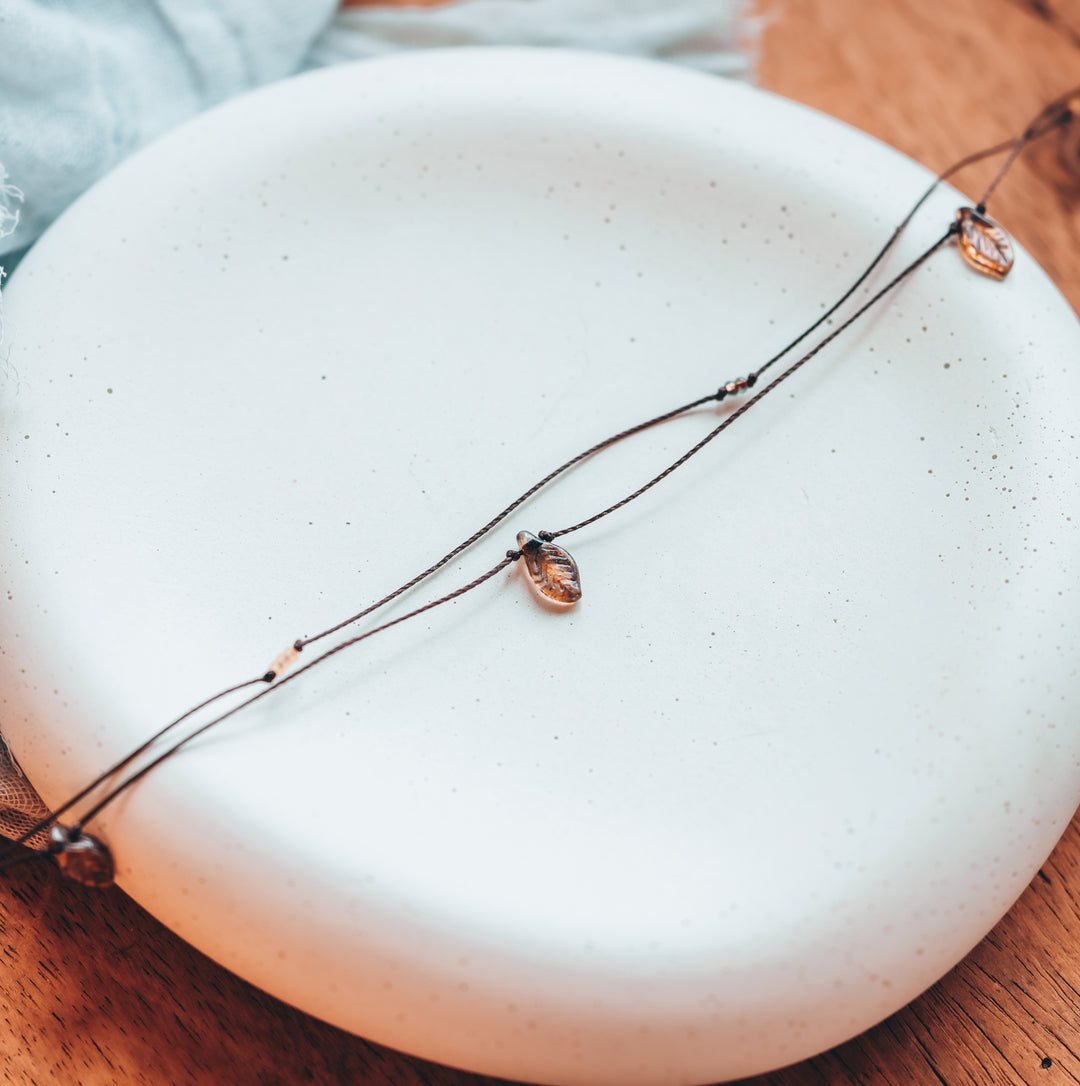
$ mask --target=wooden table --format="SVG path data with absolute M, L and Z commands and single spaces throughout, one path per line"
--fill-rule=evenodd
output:
M 327 1026 L 248 986 L 171 935 L 117 889 L 102 894 L 63 883 L 51 867 L 31 865 L 11 872 L 0 891 L 0 1056 L 1 1081 L 15 1083 L 347 1083 L 368 1086 L 478 1086 L 488 1079 L 401 1056 Z M 761 85 L 851 122 L 936 169 L 963 153 L 1011 134 L 1045 101 L 1080 81 L 1080 2 L 1074 0 L 772 0 L 758 9 L 765 20 L 759 63 Z M 972 1084 L 1080 1082 L 1080 819 L 1076 821 L 1012 911 L 964 961 L 920 999 L 860 1037 L 804 1064 L 752 1081 L 759 1086 L 807 1086 L 812 1083 Z M 1054 278 L 1074 307 L 1080 310 L 1080 172 L 1069 173 L 1050 144 L 1019 165 L 995 201 L 994 213 Z

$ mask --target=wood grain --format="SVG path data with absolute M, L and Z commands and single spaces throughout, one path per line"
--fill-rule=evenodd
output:
M 87 1086 L 122 1083 L 345 1083 L 375 1086 L 478 1086 L 496 1081 L 401 1056 L 325 1025 L 252 988 L 181 942 L 117 890 L 94 892 L 60 882 L 52 868 L 27 866 L 6 877 L 0 899 L 0 1078 L 8 1084 L 77 1083 Z M 1046 100 L 1080 81 L 1080 7 L 1075 3 L 1036 0 L 775 0 L 756 9 L 763 22 L 759 71 L 762 85 L 846 120 L 937 169 L 964 152 L 1010 134 Z M 921 998 L 879 1026 L 827 1054 L 743 1086 L 804 1086 L 839 1083 L 967 1086 L 1080 1083 L 1080 820 L 1074 820 L 1061 843 L 1012 911 L 964 961 Z M 1076 309 L 1080 310 L 1080 174 L 1069 171 L 1051 144 L 1021 163 L 995 201 L 994 214 L 1050 273 Z M 983 178 L 959 183 L 974 193 Z

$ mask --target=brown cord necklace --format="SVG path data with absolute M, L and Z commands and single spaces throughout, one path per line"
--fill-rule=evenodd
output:
M 1045 106 L 1018 136 L 962 158 L 939 175 L 892 232 L 883 247 L 845 292 L 817 319 L 775 355 L 750 372 L 697 399 L 657 415 L 595 443 L 552 470 L 436 562 L 372 604 L 315 635 L 297 639 L 259 675 L 217 692 L 171 721 L 28 830 L 0 854 L 0 872 L 39 857 L 54 856 L 63 874 L 87 886 L 104 887 L 113 883 L 115 865 L 108 846 L 84 827 L 121 795 L 196 738 L 257 701 L 271 695 L 339 653 L 379 633 L 469 593 L 522 559 L 536 593 L 551 604 L 569 608 L 583 596 L 577 563 L 557 541 L 620 510 L 666 479 L 854 324 L 954 238 L 966 264 L 995 280 L 1003 280 L 1013 265 L 1013 248 L 1007 233 L 986 214 L 986 204 L 1018 156 L 1030 143 L 1080 118 L 1080 87 Z M 711 403 L 753 393 L 686 452 L 630 494 L 575 523 L 555 531 L 517 532 L 516 545 L 488 570 L 466 584 L 400 616 L 342 640 L 286 675 L 306 648 L 362 620 L 421 583 L 487 535 L 532 496 L 579 463 L 632 436 Z M 975 207 L 961 207 L 945 232 L 811 347 L 765 384 L 760 378 L 828 322 L 876 270 L 936 187 L 965 167 L 1003 153 L 1006 157 Z M 226 697 L 256 687 L 254 691 L 133 769 L 132 765 L 179 725 Z M 73 823 L 62 823 L 59 818 L 86 801 L 90 803 Z

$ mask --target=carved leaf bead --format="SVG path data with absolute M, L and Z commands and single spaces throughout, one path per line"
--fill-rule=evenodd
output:
M 1012 242 L 1006 232 L 996 222 L 974 208 L 964 207 L 956 211 L 959 228 L 958 240 L 962 257 L 975 270 L 998 280 L 1003 280 L 1012 267 L 1014 259 Z
M 55 824 L 50 831 L 50 849 L 54 854 L 61 872 L 67 877 L 86 886 L 102 888 L 112 885 L 114 878 L 114 865 L 110 851 L 104 843 L 91 835 L 80 833 L 72 839 L 69 828 Z
M 568 552 L 553 542 L 541 540 L 528 532 L 523 531 L 517 534 L 517 543 L 531 578 L 538 591 L 547 599 L 560 605 L 572 605 L 581 598 L 580 576 L 576 562 Z

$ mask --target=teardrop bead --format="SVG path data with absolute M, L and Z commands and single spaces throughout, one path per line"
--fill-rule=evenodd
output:
M 1013 266 L 1014 256 L 1012 243 L 1007 233 L 993 220 L 975 208 L 963 207 L 956 212 L 959 229 L 958 237 L 960 252 L 965 262 L 981 273 L 1002 281 Z
M 561 605 L 572 605 L 581 598 L 580 576 L 576 562 L 568 552 L 553 542 L 542 540 L 528 532 L 522 531 L 517 534 L 517 545 L 521 551 L 527 569 L 538 591 L 548 600 Z
M 88 887 L 102 888 L 112 885 L 114 878 L 114 865 L 110 851 L 104 843 L 91 835 L 79 832 L 73 839 L 70 828 L 57 824 L 50 831 L 50 851 L 54 854 L 60 870 L 67 877 Z

